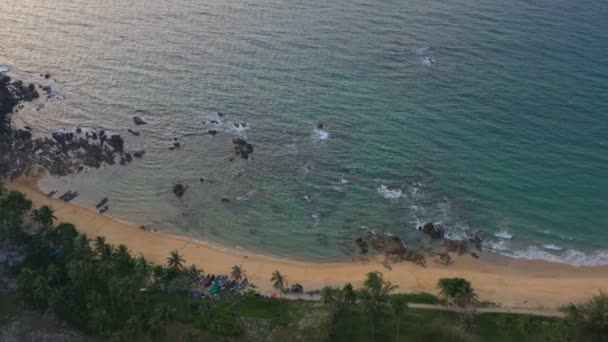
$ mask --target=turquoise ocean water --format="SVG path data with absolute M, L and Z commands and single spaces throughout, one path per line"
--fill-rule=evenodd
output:
M 482 0 L 418 1 L 157 0 L 69 1 L 4 0 L 0 2 L 0 64 L 11 66 L 11 76 L 52 85 L 57 96 L 41 107 L 24 109 L 15 121 L 32 126 L 41 135 L 60 128 L 102 128 L 123 134 L 131 148 L 146 148 L 146 157 L 125 167 L 109 167 L 59 179 L 48 177 L 40 183 L 44 189 L 79 189 L 78 204 L 91 205 L 104 196 L 110 197 L 112 216 L 169 231 L 280 256 L 325 261 L 347 258 L 353 252 L 351 242 L 363 226 L 390 231 L 403 237 L 408 244 L 421 245 L 415 228 L 420 222 L 439 221 L 449 228 L 451 237 L 460 237 L 468 230 L 481 230 L 489 234 L 484 247 L 494 252 L 522 258 L 544 259 L 580 265 L 608 264 L 608 3 L 604 1 L 529 0 L 497 1 Z M 252 161 L 231 160 L 233 138 L 242 136 L 256 146 Z M 128 135 L 132 117 L 139 109 L 149 123 L 138 137 Z M 182 200 L 177 200 L 170 190 L 177 181 L 190 186 Z M 183 150 L 169 151 L 172 138 L 182 141 Z M 227 114 L 218 125 L 209 124 L 218 111 Z M 209 128 L 221 131 L 215 138 L 205 134 Z M 39 78 L 41 72 L 51 72 L 52 80 Z M 323 131 L 314 128 L 319 121 L 325 124 Z

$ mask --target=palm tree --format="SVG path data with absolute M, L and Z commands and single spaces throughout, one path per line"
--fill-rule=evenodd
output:
M 391 298 L 390 303 L 394 314 L 396 318 L 396 334 L 395 341 L 399 341 L 400 333 L 400 327 L 401 317 L 407 308 L 407 302 L 405 297 L 401 295 L 396 295 Z
M 183 265 L 185 261 L 183 257 L 181 256 L 177 250 L 175 250 L 170 252 L 170 256 L 168 257 L 167 258 L 167 265 L 169 268 L 175 272 L 179 271 L 179 270 L 183 269 Z
M 97 236 L 94 243 L 94 248 L 96 253 L 100 256 L 102 255 L 104 247 L 106 244 L 106 242 L 105 237 L 101 236 Z
M 279 272 L 279 271 L 275 270 L 272 274 L 271 278 L 271 282 L 274 284 L 272 286 L 281 294 L 285 291 L 285 287 L 288 285 L 286 277 Z
M 450 301 L 462 309 L 460 313 L 460 317 L 466 332 L 471 332 L 473 325 L 473 320 L 475 312 L 475 304 L 477 301 L 477 296 L 470 282 L 462 278 L 454 277 L 456 278 L 441 278 L 438 282 L 438 286 L 440 289 L 440 295 L 446 299 L 446 303 Z
M 282 295 L 285 290 L 286 285 L 287 287 L 287 280 L 285 276 L 281 274 L 278 270 L 276 270 L 272 273 L 271 277 L 271 281 L 273 284 L 273 288 L 275 288 L 279 293 L 281 297 Z M 280 317 L 282 321 L 284 314 L 283 306 L 282 300 L 279 304 Z
M 469 304 L 473 304 L 476 300 L 477 296 L 470 282 L 465 279 L 456 277 L 457 278 L 441 278 L 438 282 L 438 286 L 440 290 L 440 295 L 444 297 L 446 300 L 451 301 L 456 305 L 462 308 Z
M 152 269 L 151 265 L 146 258 L 142 255 L 136 259 L 135 263 L 135 267 L 136 271 L 140 273 L 144 278 L 147 278 L 151 273 Z
M 398 287 L 383 279 L 383 275 L 379 272 L 369 272 L 365 281 L 363 290 L 360 292 L 364 310 L 369 314 L 370 324 L 371 340 L 374 341 L 375 329 L 374 321 L 376 317 L 382 310 L 387 303 L 391 292 Z
M 352 305 L 356 303 L 357 299 L 357 295 L 353 288 L 352 284 L 351 283 L 347 283 L 343 288 L 342 290 L 342 294 L 345 305 L 346 304 Z
M 38 224 L 40 228 L 42 228 L 45 230 L 49 229 L 53 224 L 55 219 L 57 219 L 54 214 L 54 210 L 50 207 L 45 205 L 38 209 L 34 209 L 30 214 L 30 217 L 33 222 Z
M 22 217 L 30 211 L 32 207 L 32 203 L 24 194 L 14 191 L 9 192 L 4 201 L 4 205 L 6 212 L 6 216 L 10 223 L 15 224 L 21 223 Z
M 239 282 L 245 277 L 246 277 L 245 271 L 243 270 L 242 265 L 234 265 L 232 268 L 231 272 L 231 276 L 234 281 Z

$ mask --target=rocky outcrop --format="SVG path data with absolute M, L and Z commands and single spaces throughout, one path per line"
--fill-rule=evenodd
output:
M 406 261 L 413 262 L 421 266 L 426 265 L 426 259 L 423 254 L 408 247 L 398 236 L 388 233 L 382 232 L 378 232 L 371 230 L 366 230 L 364 236 L 356 239 L 355 242 L 359 247 L 362 254 L 367 253 L 367 243 L 373 247 L 377 252 L 385 256 L 389 261 L 398 262 Z
M 233 139 L 234 149 L 236 155 L 241 157 L 243 159 L 247 160 L 254 151 L 254 148 L 252 144 L 248 143 L 245 139 L 241 138 L 235 138 L 237 139 Z
M 432 239 L 439 240 L 444 238 L 445 234 L 445 229 L 442 225 L 438 223 L 429 222 L 417 228 L 427 235 Z
M 21 106 L 23 102 L 34 101 L 37 97 L 36 87 L 32 85 L 24 86 L 22 81 L 13 81 L 7 75 L 0 75 L 0 179 L 17 177 L 31 169 L 41 167 L 55 175 L 65 175 L 84 170 L 84 166 L 97 168 L 104 164 L 114 164 L 116 157 L 120 158 L 121 164 L 125 164 L 133 160 L 132 155 L 125 151 L 124 140 L 118 135 L 114 134 L 108 139 L 104 130 L 97 132 L 84 132 L 79 128 L 74 132 L 54 132 L 50 137 L 34 138 L 29 130 L 14 129 L 12 125 L 11 114 Z

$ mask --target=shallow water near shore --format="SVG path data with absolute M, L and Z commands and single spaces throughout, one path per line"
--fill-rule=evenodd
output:
M 44 190 L 79 190 L 77 203 L 93 207 L 100 198 L 109 196 L 111 216 L 219 243 L 300 259 L 337 260 L 348 258 L 354 253 L 352 242 L 362 226 L 390 231 L 403 237 L 409 245 L 424 245 L 414 227 L 426 221 L 442 221 L 450 230 L 450 237 L 461 237 L 468 229 L 488 232 L 485 248 L 520 258 L 537 258 L 580 265 L 608 263 L 608 67 L 605 61 L 605 43 L 608 39 L 607 4 L 587 1 L 519 1 L 503 4 L 487 1 L 439 3 L 418 0 L 412 3 L 358 1 L 354 2 L 206 1 L 117 1 L 104 4 L 88 0 L 46 2 L 9 0 L 0 5 L 0 62 L 17 78 L 52 86 L 54 97 L 38 108 L 27 108 L 18 114 L 16 124 L 31 126 L 38 135 L 62 128 L 104 129 L 122 134 L 129 149 L 145 148 L 146 156 L 127 166 L 113 166 L 61 178 L 47 177 L 39 183 Z M 251 160 L 234 159 L 232 138 L 242 137 L 256 146 Z M 170 190 L 178 182 L 188 186 L 185 196 L 178 200 Z M 133 114 L 143 118 L 150 124 L 135 128 L 132 121 Z M 168 150 L 174 137 L 184 146 L 180 150 Z M 127 133 L 127 127 L 142 131 L 138 138 Z M 206 133 L 210 128 L 220 131 L 215 137 Z M 39 76 L 51 72 L 50 80 Z

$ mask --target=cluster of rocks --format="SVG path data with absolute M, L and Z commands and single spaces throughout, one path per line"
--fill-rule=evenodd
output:
M 442 225 L 438 223 L 428 222 L 417 229 L 429 237 L 433 240 L 440 241 L 443 247 L 443 251 L 433 252 L 421 252 L 407 246 L 400 237 L 386 232 L 364 229 L 363 234 L 356 238 L 354 242 L 358 249 L 359 254 L 363 255 L 367 255 L 371 249 L 386 257 L 386 261 L 397 262 L 407 261 L 412 262 L 425 267 L 427 256 L 436 258 L 436 262 L 446 265 L 452 264 L 452 258 L 449 253 L 455 253 L 459 255 L 470 254 L 477 259 L 482 248 L 483 236 L 481 232 L 474 232 L 470 234 L 465 238 L 461 240 L 450 239 L 446 237 L 446 228 Z
M 397 262 L 401 262 L 406 261 L 413 262 L 421 266 L 426 266 L 426 259 L 423 254 L 408 247 L 398 236 L 384 232 L 379 232 L 372 230 L 365 230 L 364 234 L 356 239 L 355 242 L 359 249 L 361 254 L 367 254 L 370 246 L 376 251 L 386 257 L 388 261 Z
M 463 255 L 469 253 L 474 257 L 478 258 L 480 256 L 471 250 L 476 250 L 480 253 L 482 248 L 483 236 L 481 232 L 473 232 L 471 233 L 463 239 L 458 240 L 446 238 L 446 228 L 439 223 L 429 222 L 417 228 L 417 229 L 428 236 L 433 240 L 440 240 L 446 252 L 452 253 L 456 253 L 459 255 Z
M 118 160 L 120 164 L 125 165 L 135 158 L 142 158 L 145 151 L 126 152 L 123 139 L 120 135 L 114 134 L 109 135 L 103 130 L 83 133 L 79 128 L 74 132 L 55 132 L 50 137 L 34 138 L 28 129 L 17 129 L 12 127 L 11 120 L 11 115 L 18 106 L 25 102 L 35 101 L 39 96 L 33 83 L 25 87 L 22 81 L 13 81 L 8 75 L 0 75 L 0 178 L 16 178 L 35 166 L 41 166 L 50 173 L 56 175 L 65 175 L 83 170 L 86 167 L 98 168 L 104 164 L 113 165 Z
M 254 148 L 252 144 L 248 143 L 245 139 L 241 138 L 235 138 L 237 139 L 233 139 L 234 149 L 236 155 L 241 157 L 243 159 L 247 160 L 254 151 Z

